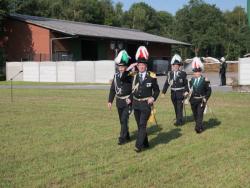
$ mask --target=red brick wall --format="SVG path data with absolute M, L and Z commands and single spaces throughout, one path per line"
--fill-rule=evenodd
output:
M 40 55 L 40 54 L 48 60 L 49 60 L 50 49 L 49 48 L 49 36 L 50 32 L 49 29 L 47 29 L 31 24 L 30 24 L 20 21 L 9 19 L 5 22 L 5 28 L 7 32 L 8 40 L 5 46 L 8 61 L 20 61 L 23 59 L 27 59 L 28 57 L 33 55 L 35 59 L 33 60 L 38 60 Z

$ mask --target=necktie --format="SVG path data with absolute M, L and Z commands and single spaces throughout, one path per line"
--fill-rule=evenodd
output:
M 174 82 L 176 79 L 176 71 L 174 71 Z
M 198 78 L 195 78 L 194 85 L 196 88 L 197 86 Z
M 139 81 L 141 85 L 143 81 L 143 77 L 142 74 L 139 74 Z

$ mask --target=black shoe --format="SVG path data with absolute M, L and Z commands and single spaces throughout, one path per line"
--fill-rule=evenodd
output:
M 127 141 L 130 141 L 131 139 L 129 133 L 126 138 Z
M 136 147 L 135 147 L 134 151 L 136 151 L 138 153 L 142 151 L 142 149 L 140 149 Z
M 119 139 L 118 144 L 119 145 L 123 145 L 127 142 L 123 139 Z
M 203 129 L 199 129 L 195 130 L 197 134 L 199 134 L 203 132 Z
M 124 145 L 126 143 L 124 142 L 119 141 L 118 144 L 119 145 Z
M 146 144 L 142 147 L 145 148 L 149 148 L 149 144 Z

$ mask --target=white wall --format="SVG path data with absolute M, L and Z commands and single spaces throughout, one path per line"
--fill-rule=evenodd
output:
M 100 83 L 110 83 L 108 82 L 112 79 L 115 72 L 115 68 L 114 61 L 95 61 L 95 82 Z
M 80 62 L 76 62 L 76 82 L 80 82 L 95 83 L 95 62 L 93 61 L 78 61 Z
M 40 82 L 56 82 L 56 63 L 54 62 L 41 62 L 40 65 Z
M 239 85 L 250 85 L 250 58 L 241 58 L 239 59 L 238 68 L 238 77 Z
M 36 62 L 27 62 L 23 63 L 23 81 L 33 81 L 38 82 L 39 80 L 39 64 Z
M 17 81 L 23 81 L 23 73 L 18 73 L 23 70 L 23 64 L 19 62 L 11 62 L 10 64 L 6 63 L 6 79 L 8 82 L 11 78 L 16 77 L 12 80 Z
M 60 82 L 74 82 L 76 81 L 75 76 L 76 78 L 75 69 L 75 62 L 69 62 L 63 61 L 65 62 L 57 62 L 57 81 Z
M 18 76 L 15 80 L 25 81 L 44 82 L 73 82 L 104 83 L 108 83 L 112 79 L 115 72 L 115 65 L 114 61 L 105 61 L 84 61 L 72 62 L 68 61 L 56 62 L 6 62 L 6 80 L 8 80 L 20 71 L 23 70 L 23 73 Z

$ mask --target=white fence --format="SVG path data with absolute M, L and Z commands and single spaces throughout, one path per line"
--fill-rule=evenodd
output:
M 18 81 L 23 81 L 46 82 L 77 82 L 100 83 L 109 83 L 113 76 L 115 72 L 115 66 L 114 61 L 108 61 L 82 61 L 72 62 L 68 61 L 56 62 L 6 62 L 6 80 L 10 80 L 12 78 L 17 75 L 13 80 Z M 22 73 L 18 74 L 20 71 L 24 71 Z
M 250 85 L 250 58 L 241 58 L 239 59 L 238 70 L 238 77 L 239 85 Z

